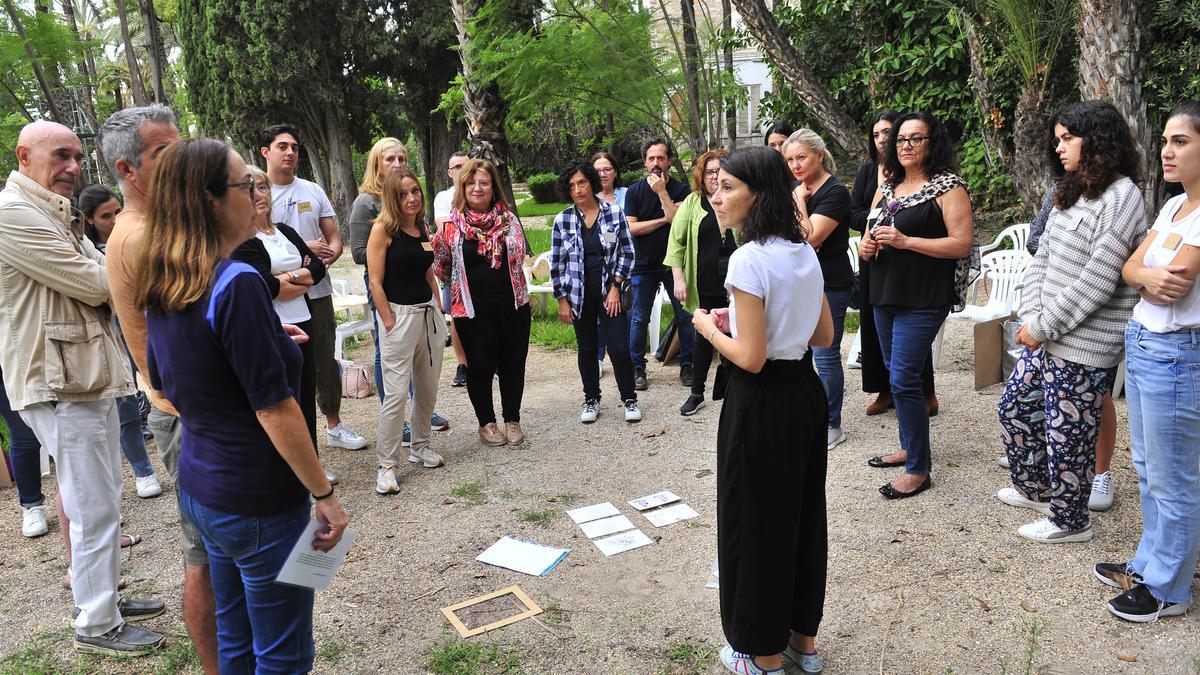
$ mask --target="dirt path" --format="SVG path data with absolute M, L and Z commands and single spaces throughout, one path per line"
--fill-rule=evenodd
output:
M 703 587 L 715 555 L 715 437 L 719 407 L 711 405 L 692 419 L 677 415 L 686 393 L 671 368 L 650 366 L 651 390 L 642 396 L 646 422 L 629 426 L 620 420 L 611 374 L 601 381 L 608 395 L 598 424 L 583 428 L 577 420 L 580 391 L 574 352 L 533 350 L 529 362 L 523 424 L 530 440 L 521 447 L 489 449 L 478 443 L 465 390 L 448 387 L 453 368 L 445 367 L 438 409 L 453 421 L 451 431 L 435 435 L 448 466 L 434 470 L 404 468 L 400 495 L 384 499 L 373 493 L 373 453 L 321 449 L 328 466 L 342 477 L 339 492 L 360 537 L 332 588 L 318 595 L 316 609 L 317 671 L 331 673 L 424 672 L 431 659 L 460 659 L 488 672 L 553 673 L 714 672 L 713 650 L 722 644 L 716 592 Z M 1123 406 L 1114 473 L 1118 499 L 1113 511 L 1097 516 L 1097 538 L 1086 544 L 1048 546 L 1025 543 L 1014 532 L 1029 514 L 999 504 L 992 494 L 1008 480 L 995 461 L 1000 451 L 994 409 L 1000 390 L 972 391 L 969 325 L 951 324 L 937 375 L 942 413 L 932 421 L 936 488 L 916 499 L 887 503 L 875 490 L 891 473 L 866 467 L 866 458 L 896 447 L 895 415 L 866 418 L 858 371 L 848 371 L 845 425 L 849 440 L 832 452 L 829 472 L 830 572 L 820 646 L 830 672 L 866 673 L 1025 672 L 1028 648 L 1037 672 L 1193 673 L 1200 667 L 1200 612 L 1150 625 L 1130 625 L 1111 617 L 1102 605 L 1112 594 L 1091 577 L 1090 566 L 1097 560 L 1122 560 L 1131 554 L 1140 533 L 1135 477 L 1126 448 Z M 188 662 L 186 644 L 174 636 L 165 655 L 131 662 L 76 660 L 66 636 L 70 594 L 58 586 L 64 557 L 55 518 L 48 536 L 32 541 L 21 538 L 15 491 L 6 491 L 0 557 L 1 672 L 46 672 L 54 669 L 117 672 L 176 672 Z M 181 574 L 170 498 L 139 501 L 126 477 L 125 526 L 145 539 L 124 555 L 133 593 L 164 598 L 172 611 L 149 625 L 183 636 L 179 610 Z M 461 645 L 437 609 L 515 583 L 549 611 L 542 624 L 524 621 Z M 611 500 L 658 543 L 606 559 L 562 512 L 569 507 Z M 505 533 L 572 549 L 565 561 L 545 577 L 535 578 L 477 563 L 473 557 Z M 662 489 L 672 489 L 701 514 L 698 519 L 656 530 L 623 502 Z M 344 417 L 373 440 L 378 402 L 345 400 Z M 364 364 L 369 343 L 353 353 Z

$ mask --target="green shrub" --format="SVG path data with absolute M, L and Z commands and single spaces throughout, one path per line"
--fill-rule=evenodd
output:
M 556 187 L 557 175 L 550 173 L 541 173 L 529 177 L 525 183 L 532 197 L 536 202 L 544 204 L 553 203 L 557 201 L 557 191 Z
M 621 173 L 622 184 L 627 187 L 644 178 L 644 172 L 641 170 L 629 170 Z

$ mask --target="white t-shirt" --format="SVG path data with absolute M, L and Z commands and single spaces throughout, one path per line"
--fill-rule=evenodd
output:
M 323 217 L 335 217 L 335 212 L 326 194 L 316 183 L 296 177 L 292 183 L 284 185 L 272 184 L 273 222 L 288 224 L 307 242 L 322 239 L 319 220 Z M 316 299 L 326 297 L 332 294 L 332 286 L 328 275 L 322 282 L 313 286 L 308 293 L 309 298 Z
M 1184 245 L 1200 246 L 1200 208 L 1177 222 L 1171 222 L 1186 200 L 1188 195 L 1184 194 L 1171 199 L 1162 207 L 1150 233 L 1152 239 L 1144 257 L 1144 266 L 1152 268 L 1163 267 L 1171 263 Z M 1156 305 L 1141 299 L 1134 308 L 1133 317 L 1150 331 L 1158 333 L 1168 333 L 1184 328 L 1200 328 L 1200 296 L 1197 292 L 1197 288 L 1194 284 L 1186 295 L 1171 305 Z
M 449 217 L 452 209 L 455 188 L 451 187 L 436 193 L 433 206 L 435 220 Z
M 819 321 L 824 293 L 824 282 L 819 262 L 813 248 L 805 243 L 792 243 L 776 237 L 763 242 L 750 242 L 739 247 L 731 256 L 725 284 L 731 295 L 734 288 L 763 299 L 766 313 L 767 360 L 800 360 L 806 355 L 809 341 Z M 737 339 L 736 300 L 731 300 L 729 314 L 733 338 Z
M 271 261 L 270 271 L 272 275 L 299 270 L 303 264 L 303 259 L 298 249 L 283 233 L 277 229 L 272 236 L 261 231 L 256 232 L 256 237 L 263 243 Z M 299 323 L 310 319 L 311 315 L 304 297 L 302 296 L 288 300 L 273 299 L 274 307 L 282 323 Z

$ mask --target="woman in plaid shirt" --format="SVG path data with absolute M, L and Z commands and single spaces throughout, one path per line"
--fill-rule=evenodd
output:
M 642 415 L 637 403 L 632 364 L 626 339 L 629 331 L 629 317 L 622 307 L 620 286 L 628 279 L 635 257 L 627 221 L 621 209 L 596 197 L 602 186 L 599 174 L 589 162 L 577 161 L 566 168 L 559 176 L 558 188 L 564 198 L 569 197 L 573 205 L 556 215 L 552 231 L 551 273 L 560 322 L 574 325 L 578 346 L 578 364 L 585 394 L 580 422 L 591 423 L 597 419 L 600 399 L 597 319 L 604 331 L 627 422 L 641 422 Z

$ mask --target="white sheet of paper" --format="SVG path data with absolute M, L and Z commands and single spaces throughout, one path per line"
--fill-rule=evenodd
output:
M 680 497 L 669 491 L 663 491 L 629 501 L 628 503 L 636 509 L 642 511 L 673 502 L 680 501 Z
M 581 524 L 581 528 L 586 536 L 592 539 L 615 533 L 634 529 L 635 525 L 624 515 L 618 515 L 610 517 Z
M 315 534 L 322 525 L 314 518 L 298 539 L 276 578 L 275 582 L 285 584 L 322 590 L 327 588 L 343 562 L 350 545 L 354 542 L 356 535 L 352 530 L 346 530 L 337 546 L 327 552 L 312 549 L 312 543 Z
M 592 541 L 606 556 L 610 556 L 644 546 L 652 544 L 654 542 L 640 530 L 636 529 L 631 531 Z
M 479 555 L 475 560 L 515 571 L 535 576 L 543 576 L 553 569 L 571 550 L 558 548 L 519 539 L 506 535 Z
M 676 523 L 685 520 L 698 517 L 698 513 L 685 503 L 680 503 L 651 511 L 647 511 L 642 514 L 648 520 L 657 527 L 662 527 Z
M 602 518 L 618 515 L 620 511 L 610 502 L 605 502 L 566 511 L 567 515 L 577 524 L 581 524 Z

